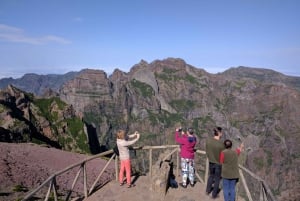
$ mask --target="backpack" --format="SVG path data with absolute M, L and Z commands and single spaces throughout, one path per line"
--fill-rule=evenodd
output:
M 115 146 L 113 148 L 114 153 L 118 156 L 119 156 L 119 152 L 117 144 L 115 144 Z

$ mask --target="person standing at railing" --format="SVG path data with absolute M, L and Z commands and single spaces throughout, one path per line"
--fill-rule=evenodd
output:
M 222 133 L 222 127 L 218 127 L 214 129 L 214 137 L 208 138 L 206 141 L 206 152 L 209 162 L 209 177 L 207 183 L 206 192 L 208 196 L 212 191 L 212 198 L 217 198 L 218 194 L 220 191 L 219 185 L 221 178 L 221 169 L 222 167 L 220 163 L 220 154 L 225 148 L 223 142 L 221 141 Z
M 124 180 L 124 172 L 126 173 L 126 177 L 127 185 L 128 188 L 132 187 L 133 185 L 131 182 L 131 163 L 130 159 L 129 146 L 133 144 L 140 139 L 140 135 L 137 131 L 133 134 L 126 136 L 125 131 L 123 130 L 119 130 L 117 133 L 117 145 L 119 152 L 120 163 L 120 167 L 119 178 L 120 186 L 124 185 L 126 183 Z
M 180 152 L 181 162 L 182 178 L 182 182 L 180 185 L 185 188 L 186 188 L 188 183 L 188 179 L 191 186 L 193 187 L 195 183 L 194 179 L 195 175 L 194 164 L 194 155 L 195 149 L 194 149 L 197 142 L 197 138 L 195 136 L 192 128 L 189 128 L 186 133 L 181 129 L 183 128 L 177 128 L 175 134 L 175 141 L 180 144 Z
M 220 157 L 220 162 L 222 165 L 222 171 L 221 175 L 223 180 L 223 187 L 224 201 L 235 201 L 235 186 L 239 179 L 239 175 L 238 158 L 239 155 L 243 149 L 244 146 L 243 143 L 236 150 L 232 150 L 232 142 L 228 139 L 224 141 L 224 144 L 226 149 L 221 152 Z

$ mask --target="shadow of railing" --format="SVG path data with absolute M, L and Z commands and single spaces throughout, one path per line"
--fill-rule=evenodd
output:
M 96 190 L 97 184 L 106 169 L 113 159 L 115 159 L 115 178 L 118 182 L 119 172 L 119 168 L 118 157 L 114 154 L 113 149 L 105 152 L 95 155 L 72 165 L 67 167 L 64 169 L 53 174 L 47 179 L 39 186 L 25 196 L 21 201 L 27 201 L 34 197 L 35 194 L 48 185 L 48 190 L 44 198 L 45 201 L 49 200 L 50 195 L 52 191 L 53 199 L 56 201 L 58 200 L 57 185 L 56 177 L 65 173 L 71 170 L 76 167 L 80 167 L 79 171 L 78 171 L 68 192 L 65 196 L 64 200 L 68 201 L 71 197 L 75 185 L 78 181 L 81 172 L 83 172 L 83 185 L 82 194 L 85 199 L 92 194 Z M 243 189 L 245 190 L 246 196 L 249 201 L 253 201 L 252 195 L 248 187 L 244 174 L 245 173 L 249 176 L 258 181 L 260 185 L 259 188 L 260 190 L 259 201 L 277 201 L 265 181 L 249 170 L 243 166 L 239 165 L 240 180 L 243 185 Z M 179 151 L 179 145 L 164 145 L 160 146 L 152 146 L 134 147 L 131 149 L 138 150 L 148 150 L 149 162 L 149 170 L 148 175 L 150 179 L 152 178 L 153 156 L 153 151 L 161 149 L 173 149 L 161 160 L 163 161 L 175 158 L 175 162 L 174 167 L 176 171 L 176 177 L 179 177 L 180 162 Z M 88 189 L 87 180 L 86 164 L 90 161 L 102 157 L 109 155 L 111 156 L 93 183 Z M 208 160 L 206 156 L 206 152 L 201 150 L 197 150 L 195 160 L 199 157 L 203 160 L 205 160 L 205 166 L 202 178 L 196 168 L 195 174 L 198 179 L 201 183 L 206 184 L 208 179 L 208 174 L 209 164 Z M 174 155 L 177 157 L 172 157 Z

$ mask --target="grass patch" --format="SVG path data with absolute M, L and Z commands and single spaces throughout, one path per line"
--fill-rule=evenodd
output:
M 22 185 L 17 185 L 13 187 L 13 191 L 16 192 L 27 192 L 28 190 L 28 188 Z
M 62 101 L 57 97 L 53 97 L 53 98 L 46 99 L 46 98 L 39 99 L 35 99 L 33 103 L 38 107 L 44 117 L 45 116 L 48 120 L 53 121 L 57 121 L 58 116 L 57 112 L 55 113 L 51 113 L 51 106 L 52 104 L 56 104 L 59 110 L 63 110 L 64 108 L 67 104 Z
M 133 86 L 139 93 L 140 94 L 145 98 L 154 96 L 155 94 L 155 93 L 153 89 L 151 86 L 145 83 L 139 81 L 135 79 L 134 78 L 131 82 L 131 86 Z
M 255 157 L 253 161 L 256 166 L 258 169 L 258 170 L 262 170 L 264 166 L 264 161 L 261 159 L 263 158 Z
M 184 122 L 184 119 L 183 119 L 181 114 L 178 113 L 172 114 L 168 112 L 164 111 L 160 112 L 162 113 L 156 114 L 155 114 L 150 111 L 148 111 L 149 117 L 149 119 L 152 125 L 163 124 L 166 126 L 164 127 L 170 127 L 174 125 L 178 122 Z
M 183 99 L 178 99 L 180 100 L 172 100 L 169 104 L 178 111 L 188 111 L 192 110 L 195 106 L 196 105 L 195 101 Z

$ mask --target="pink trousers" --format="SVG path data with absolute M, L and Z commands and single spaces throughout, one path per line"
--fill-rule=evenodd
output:
M 127 184 L 130 185 L 131 183 L 131 166 L 130 159 L 126 159 L 128 160 L 121 160 L 120 165 L 119 180 L 120 183 L 123 183 L 124 175 L 124 171 L 126 172 L 126 176 Z

